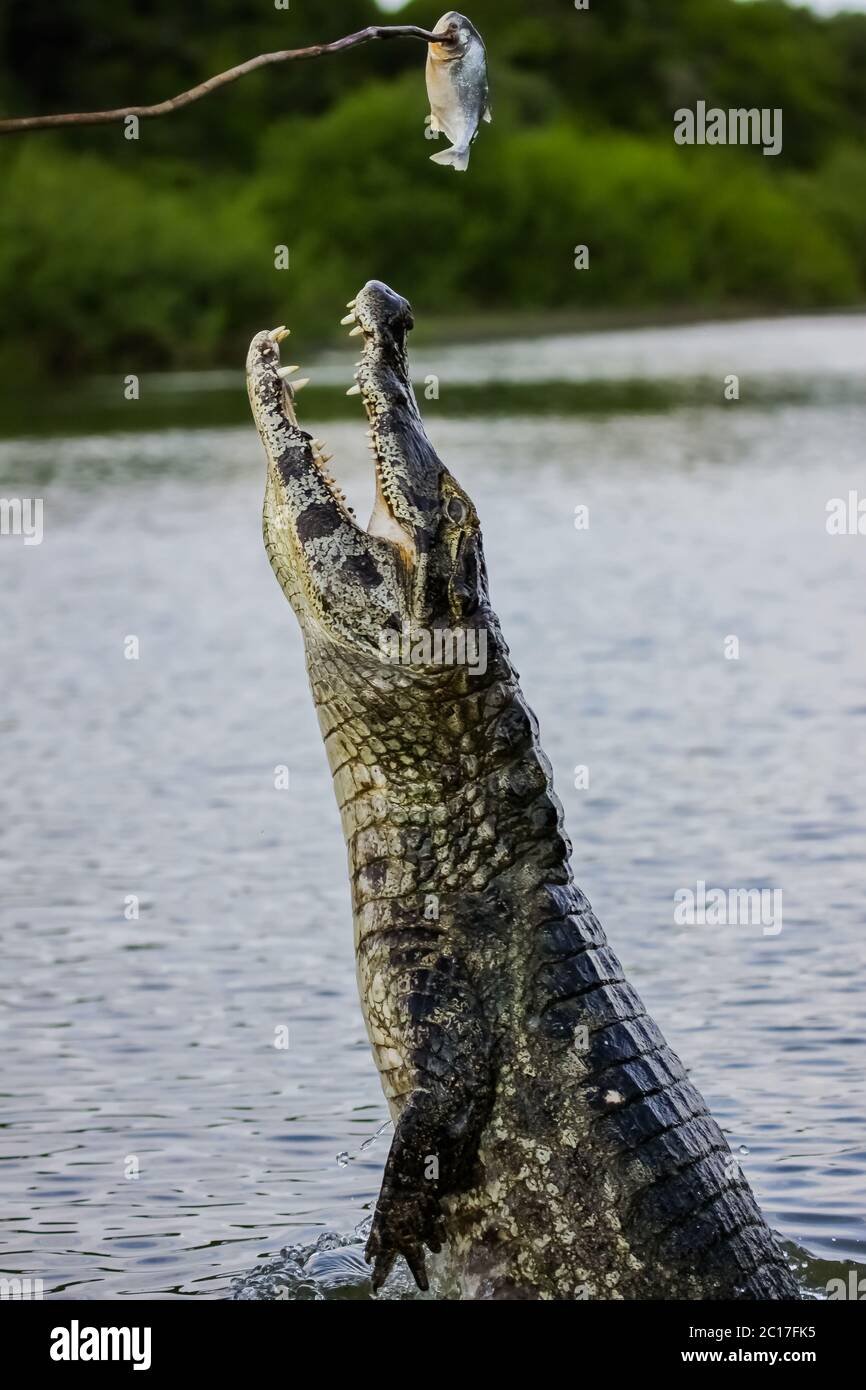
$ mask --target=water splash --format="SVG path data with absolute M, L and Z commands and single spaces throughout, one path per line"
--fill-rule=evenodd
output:
M 373 1298 L 370 1267 L 364 1259 L 364 1247 L 368 1238 L 372 1217 L 367 1217 L 349 1235 L 329 1231 L 322 1233 L 314 1242 L 283 1247 L 278 1256 L 257 1265 L 247 1273 L 233 1278 L 230 1298 L 237 1301 L 276 1301 L 368 1300 Z M 433 1269 L 430 1293 L 421 1294 L 404 1263 L 399 1260 L 375 1298 L 387 1300 L 440 1298 Z
M 350 1162 L 354 1162 L 360 1155 L 373 1146 L 384 1133 L 393 1127 L 393 1121 L 389 1118 L 382 1123 L 374 1133 L 363 1141 L 354 1155 L 347 1150 L 342 1150 L 336 1156 L 336 1161 L 339 1167 L 346 1167 Z

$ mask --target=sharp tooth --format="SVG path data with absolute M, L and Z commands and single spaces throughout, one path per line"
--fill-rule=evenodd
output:
M 359 324 L 352 329 L 349 334 L 350 338 L 356 336 L 363 334 L 363 326 Z
M 321 460 L 322 464 L 326 465 L 335 457 L 331 454 L 321 454 Z
M 299 370 L 299 365 L 295 364 L 296 365 L 288 365 L 277 369 L 277 373 L 281 378 L 286 379 Z
M 272 341 L 279 343 L 280 342 L 290 335 L 290 330 L 288 330 L 284 324 L 272 330 L 269 335 Z
M 356 316 L 354 312 L 351 312 L 341 319 L 341 325 L 345 325 L 354 324 L 356 321 Z
M 357 302 L 357 297 L 347 302 L 347 307 L 351 309 L 355 307 Z
M 308 385 L 311 379 L 309 378 L 302 378 L 291 382 L 287 382 L 293 392 L 296 393 Z
M 361 390 L 360 386 L 356 383 L 351 387 L 347 390 L 346 395 L 350 396 L 361 395 Z

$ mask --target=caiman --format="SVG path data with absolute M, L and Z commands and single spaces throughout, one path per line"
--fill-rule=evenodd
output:
M 774 1299 L 799 1297 L 797 1284 L 717 1123 L 629 983 L 570 867 L 571 847 L 534 716 L 525 701 L 490 599 L 478 517 L 473 503 L 428 441 L 410 379 L 406 337 L 414 322 L 408 301 L 373 280 L 350 302 L 347 319 L 364 342 L 351 393 L 362 397 L 375 461 L 376 499 L 369 527 L 361 528 L 332 477 L 322 444 L 299 426 L 289 368 L 279 367 L 283 328 L 257 333 L 250 346 L 246 373 L 253 414 L 268 459 L 263 528 L 269 562 L 301 625 L 312 692 L 330 764 L 348 851 L 359 985 L 369 1037 L 395 1127 L 366 1250 L 377 1289 L 402 1255 L 422 1290 L 428 1286 L 425 1251 L 442 1252 L 463 1297 L 499 1299 Z

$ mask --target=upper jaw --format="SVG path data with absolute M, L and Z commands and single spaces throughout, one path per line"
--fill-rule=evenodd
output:
M 404 386 L 409 387 L 407 351 L 407 333 L 415 325 L 410 303 L 382 282 L 373 280 L 368 282 L 348 304 L 348 312 L 341 321 L 342 325 L 351 325 L 349 337 L 364 336 L 364 355 L 369 359 L 393 363 L 398 369 Z
M 364 346 L 356 372 L 356 386 L 351 391 L 361 393 L 370 426 L 369 433 L 376 462 L 377 501 L 373 517 L 374 525 L 379 515 L 387 514 L 387 533 L 396 525 L 405 534 L 416 557 L 430 549 L 436 540 L 440 509 L 440 480 L 445 470 L 428 439 L 411 382 L 406 337 L 414 322 L 410 304 L 380 282 L 370 281 L 351 304 L 344 323 L 354 320 L 353 332 L 363 334 Z

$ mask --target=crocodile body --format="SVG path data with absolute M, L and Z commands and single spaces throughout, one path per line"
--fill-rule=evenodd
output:
M 360 529 L 328 474 L 321 448 L 296 422 L 293 388 L 278 375 L 280 331 L 256 335 L 248 359 L 249 396 L 268 459 L 263 535 L 272 566 L 302 625 L 310 681 L 339 804 L 349 857 L 359 986 L 369 1037 L 396 1128 L 367 1247 L 378 1287 L 399 1254 L 426 1287 L 425 1250 L 443 1250 L 466 1298 L 797 1298 L 788 1264 L 716 1122 L 629 984 L 569 866 L 571 850 L 537 730 L 490 603 L 478 520 L 471 502 L 427 441 L 409 378 L 405 341 L 412 320 L 407 301 L 372 281 L 352 303 L 350 316 L 365 339 L 357 380 L 370 423 L 378 496 L 369 528 Z M 429 634 L 462 634 L 463 650 L 485 659 L 431 661 Z

